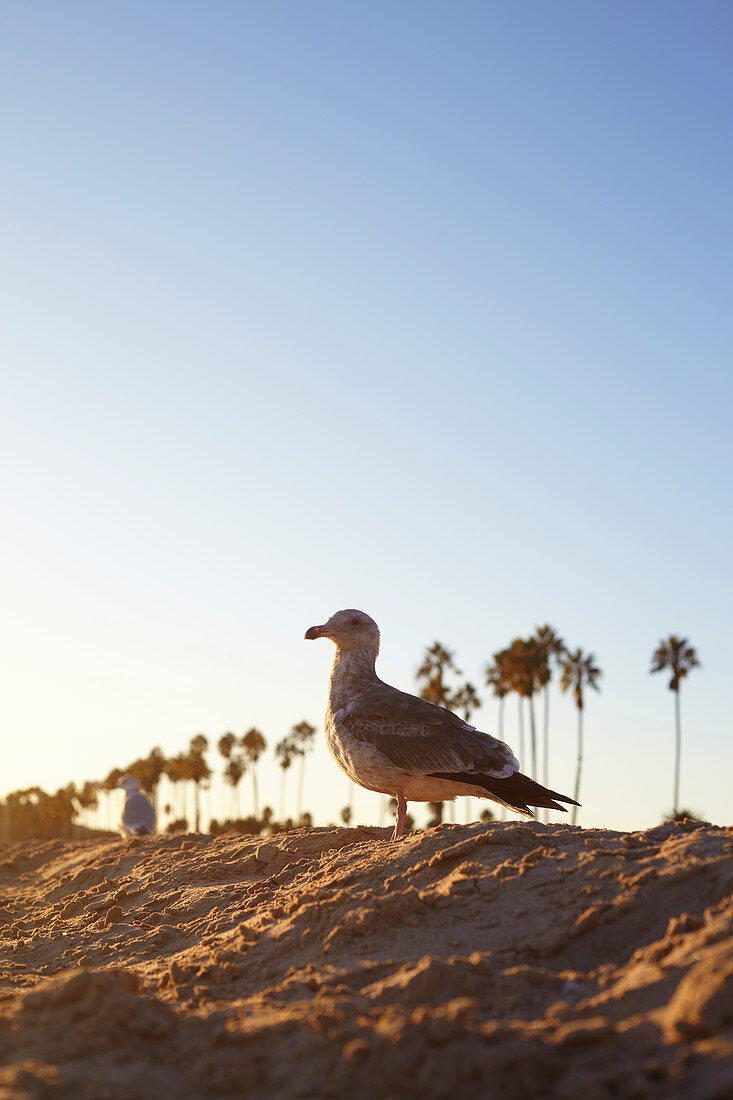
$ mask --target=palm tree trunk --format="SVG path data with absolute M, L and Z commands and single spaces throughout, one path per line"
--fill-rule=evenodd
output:
M 533 701 L 533 697 L 531 694 L 528 699 L 530 718 L 531 748 L 532 762 L 532 778 L 537 781 L 537 751 L 536 728 Z
M 504 735 L 503 731 L 504 727 L 504 712 L 505 696 L 502 695 L 499 699 L 498 724 L 499 739 L 504 742 Z M 501 820 L 506 821 L 506 807 L 502 805 L 501 808 Z
M 549 786 L 549 683 L 544 690 L 544 717 L 543 740 L 543 782 L 545 786 Z
M 523 710 L 523 699 L 521 695 L 518 695 L 519 721 L 519 752 L 520 760 L 523 764 L 524 756 L 524 733 Z
M 256 765 L 254 762 L 251 766 L 253 791 L 253 797 L 254 815 L 259 821 L 259 804 L 258 789 L 256 773 Z
M 579 801 L 580 784 L 583 758 L 583 707 L 578 707 L 578 749 L 576 775 L 574 793 L 575 802 Z M 572 825 L 576 824 L 578 806 L 573 806 L 572 815 Z
M 673 814 L 675 818 L 679 811 L 679 791 L 680 769 L 681 741 L 680 714 L 679 687 L 675 691 L 675 726 L 676 730 L 675 747 L 674 791 Z
M 544 708 L 543 731 L 543 782 L 545 787 L 549 787 L 549 682 L 544 689 Z M 544 812 L 544 822 L 549 823 L 551 811 L 548 807 Z
M 195 818 L 195 827 L 194 831 L 199 834 L 200 830 L 200 800 L 199 785 L 196 781 L 194 784 L 194 796 Z
M 304 790 L 304 779 L 305 757 L 304 753 L 301 758 L 298 787 L 297 814 L 297 822 L 300 822 L 302 815 L 302 809 Z

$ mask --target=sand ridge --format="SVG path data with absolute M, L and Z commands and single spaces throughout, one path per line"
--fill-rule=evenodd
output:
M 390 1097 L 654 1096 L 716 1099 L 733 1093 L 733 830 L 687 821 L 632 834 L 530 822 L 440 826 L 389 844 L 389 829 L 327 827 L 262 838 L 198 835 L 15 844 L 0 848 L 0 1098 L 83 1096 L 128 1098 L 153 1096 Z

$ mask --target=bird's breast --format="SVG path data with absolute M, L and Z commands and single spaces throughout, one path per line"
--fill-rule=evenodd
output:
M 373 746 L 358 740 L 350 733 L 346 724 L 349 708 L 343 707 L 335 711 L 328 708 L 324 728 L 326 744 L 333 759 L 352 781 L 367 789 L 389 793 L 395 788 L 394 775 L 388 773 L 392 772 L 381 753 Z

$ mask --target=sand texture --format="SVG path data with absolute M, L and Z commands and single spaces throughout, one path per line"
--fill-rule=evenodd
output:
M 0 1098 L 281 1097 L 413 1098 L 644 1097 L 726 1100 L 733 1096 L 733 830 L 689 822 L 628 834 L 530 822 L 442 826 L 388 843 L 389 829 L 331 827 L 262 838 L 188 836 L 23 843 L 0 848 Z

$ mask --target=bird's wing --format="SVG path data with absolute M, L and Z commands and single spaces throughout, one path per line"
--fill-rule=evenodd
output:
M 139 791 L 132 791 L 126 796 L 122 814 L 122 827 L 129 832 L 135 832 L 139 829 L 146 829 L 153 833 L 155 826 L 155 809 L 143 792 Z
M 373 745 L 397 767 L 412 775 L 427 775 L 436 771 L 481 772 L 497 778 L 507 778 L 519 770 L 519 763 L 509 747 L 499 740 L 479 731 L 450 711 L 379 682 L 360 693 L 350 706 L 345 706 L 338 716 L 345 729 L 359 741 Z

